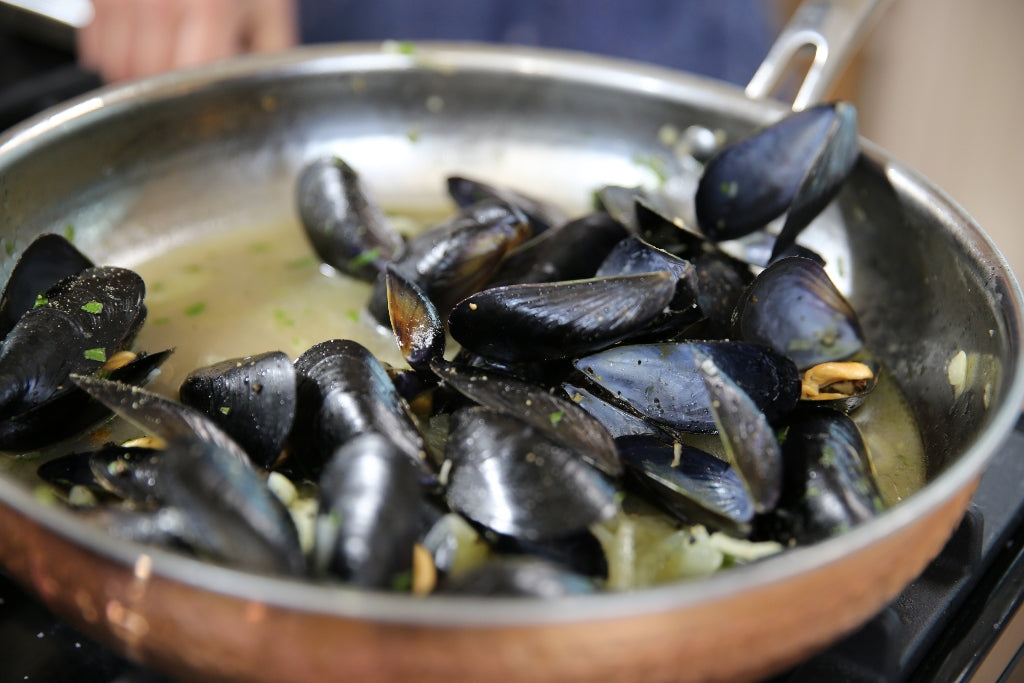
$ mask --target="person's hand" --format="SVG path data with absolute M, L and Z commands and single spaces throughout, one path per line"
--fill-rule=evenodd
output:
M 79 61 L 86 67 L 96 71 L 108 82 L 141 77 L 176 68 L 191 66 L 250 51 L 270 51 L 287 48 L 297 42 L 297 16 L 296 0 L 93 0 L 94 14 L 92 22 L 80 30 L 78 36 Z

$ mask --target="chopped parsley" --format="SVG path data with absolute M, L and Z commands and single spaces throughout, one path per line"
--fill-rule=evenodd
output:
M 222 406 L 219 408 L 220 414 L 221 412 L 225 416 L 229 414 L 231 410 L 229 406 Z
M 47 305 L 49 302 L 48 298 L 42 294 L 38 294 L 33 305 L 33 308 L 38 308 Z
M 549 419 L 552 425 L 553 426 L 557 426 L 564 416 L 564 411 L 556 411 L 549 414 Z
M 295 325 L 295 321 L 289 317 L 287 312 L 282 309 L 275 309 L 273 313 L 275 320 L 279 326 L 290 327 Z
M 13 241 L 7 240 L 5 243 L 5 251 L 8 256 L 12 256 L 15 250 L 15 245 Z
M 84 311 L 93 314 L 98 314 L 102 312 L 103 308 L 103 303 L 96 301 L 89 301 L 80 308 Z
M 362 252 L 358 255 L 349 261 L 347 265 L 349 269 L 357 269 L 374 262 L 381 254 L 380 249 L 374 248 Z
M 74 226 L 70 222 L 64 226 L 64 237 L 70 242 L 74 240 L 75 232 Z
M 305 256 L 291 261 L 286 264 L 287 268 L 295 270 L 313 267 L 317 264 L 317 260 L 310 256 Z
M 354 309 L 349 309 L 346 313 L 347 317 L 351 319 L 354 323 L 359 321 L 359 312 Z
M 84 352 L 84 357 L 89 360 L 101 362 L 105 362 L 107 360 L 107 356 L 104 347 L 96 347 L 98 348 L 86 349 Z
M 188 316 L 196 316 L 204 312 L 206 308 L 205 302 L 196 302 L 189 306 L 185 310 L 185 314 Z

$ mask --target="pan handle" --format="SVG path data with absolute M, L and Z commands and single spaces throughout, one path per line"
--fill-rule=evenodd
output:
M 748 98 L 760 99 L 768 97 L 779 85 L 800 50 L 809 47 L 814 49 L 813 59 L 804 77 L 793 103 L 793 110 L 800 110 L 820 100 L 845 67 L 874 21 L 891 0 L 804 0 L 785 27 L 745 89 Z

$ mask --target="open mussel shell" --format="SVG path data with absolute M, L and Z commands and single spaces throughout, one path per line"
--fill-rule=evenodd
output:
M 512 285 L 488 289 L 463 299 L 452 310 L 448 320 L 450 335 L 466 348 L 481 355 L 511 362 L 573 357 L 607 347 L 640 331 L 664 309 L 675 295 L 676 279 L 669 271 L 539 284 Z
M 279 457 L 291 430 L 296 408 L 296 374 L 290 358 L 283 352 L 275 351 L 242 358 L 231 359 L 191 371 L 178 390 L 183 403 L 203 413 L 237 442 L 257 465 L 269 469 Z
M 368 432 L 374 432 L 387 438 L 407 457 L 417 464 L 425 481 L 434 479 L 434 474 L 425 460 L 423 440 L 411 417 L 407 406 L 399 395 L 384 366 L 363 346 L 351 340 L 329 340 L 313 346 L 294 362 L 298 380 L 298 406 L 292 436 L 296 466 L 305 476 L 315 479 L 326 461 L 337 449 L 353 437 Z
M 47 233 L 39 236 L 23 251 L 15 265 L 0 296 L 0 340 L 5 337 L 24 313 L 32 309 L 38 300 L 39 295 L 66 277 L 77 274 L 95 265 L 65 238 L 57 234 Z
M 707 356 L 745 392 L 771 422 L 793 409 L 800 394 L 800 380 L 795 366 L 789 359 L 764 345 L 727 341 L 704 341 L 675 343 L 623 345 L 576 360 L 573 365 L 601 390 L 599 396 L 660 425 L 690 433 L 712 433 L 717 430 L 705 384 L 695 364 L 695 349 Z
M 470 408 L 457 411 L 452 417 L 446 455 L 452 464 L 446 495 L 450 507 L 478 523 L 501 534 L 531 540 L 567 536 L 585 529 L 593 523 L 610 517 L 616 513 L 615 489 L 598 471 L 585 463 L 576 453 L 553 441 L 532 426 L 512 416 L 482 408 Z
M 784 464 L 784 484 L 779 504 L 767 523 L 777 539 L 794 541 L 801 544 L 814 542 L 842 532 L 877 515 L 884 509 L 884 503 L 871 470 L 869 455 L 861 434 L 852 420 L 840 412 L 824 408 L 810 408 L 797 411 L 786 422 L 782 448 Z
M 782 257 L 795 245 L 795 239 L 838 193 L 843 184 L 852 171 L 860 155 L 857 127 L 857 116 L 855 106 L 845 102 L 838 102 L 832 105 L 834 114 L 826 135 L 826 142 L 820 146 L 818 154 L 802 180 L 787 213 L 785 221 L 773 248 L 772 261 Z
M 770 511 L 778 501 L 782 484 L 782 454 L 774 432 L 765 415 L 748 395 L 727 374 L 723 373 L 711 358 L 696 347 L 693 351 L 694 361 L 708 394 L 710 409 L 727 456 L 744 487 L 749 493 L 755 511 L 760 513 Z
M 497 200 L 487 199 L 463 208 L 454 216 L 442 223 L 413 237 L 400 249 L 391 262 L 392 267 L 401 271 L 428 296 L 443 319 L 456 302 L 484 286 L 506 254 L 531 236 L 532 230 L 528 220 L 517 208 Z M 385 279 L 382 273 L 376 280 L 368 305 L 369 312 L 383 325 L 390 325 Z
M 596 591 L 596 586 L 591 580 L 556 563 L 534 558 L 512 556 L 492 559 L 471 570 L 451 577 L 440 586 L 438 593 L 483 596 L 529 597 L 546 599 L 588 594 Z
M 671 441 L 672 437 L 650 422 L 640 417 L 596 396 L 585 388 L 566 382 L 562 386 L 571 401 L 593 416 L 614 439 L 624 435 L 658 434 Z
M 140 277 L 130 270 L 112 267 L 88 268 L 63 279 L 42 294 L 36 307 L 22 315 L 0 346 L 0 450 L 23 450 L 45 446 L 83 429 L 107 413 L 94 407 L 82 408 L 87 402 L 68 380 L 71 374 L 90 374 L 108 371 L 107 361 L 130 345 L 145 319 L 146 309 L 143 303 L 146 288 Z M 154 366 L 141 361 L 123 374 L 143 379 Z M 158 363 L 165 356 L 150 359 Z
M 70 373 L 88 374 L 97 371 L 107 358 L 128 345 L 134 337 L 145 318 L 145 285 L 138 275 L 126 269 L 103 267 L 88 269 L 60 281 L 44 293 L 39 305 L 22 316 L 7 336 L 0 351 L 0 418 L 6 418 L 40 405 L 66 384 Z
M 361 587 L 391 590 L 408 581 L 413 562 L 413 546 L 421 532 L 424 507 L 418 469 L 393 443 L 378 434 L 367 433 L 353 438 L 335 452 L 325 467 L 320 482 L 320 498 L 315 547 L 317 569 Z
M 405 359 L 414 370 L 429 371 L 431 361 L 442 358 L 445 350 L 446 341 L 444 325 L 433 303 L 416 283 L 400 270 L 389 265 L 386 270 L 385 277 L 390 323 L 400 350 Z
M 101 402 L 95 400 L 69 380 L 63 388 L 39 405 L 0 422 L 0 450 L 22 451 L 46 446 L 79 433 L 110 415 L 110 410 Z M 171 349 L 151 354 L 140 353 L 128 363 L 116 369 L 105 371 L 106 364 L 97 368 L 97 373 L 112 381 L 127 384 L 143 384 L 171 354 Z
M 561 226 L 567 221 L 567 216 L 562 210 L 550 203 L 534 198 L 504 187 L 496 187 L 477 180 L 459 176 L 452 176 L 447 179 L 447 186 L 449 194 L 459 207 L 464 207 L 486 199 L 493 199 L 516 207 L 529 219 L 534 234 L 539 234 Z
M 633 435 L 616 438 L 621 458 L 631 476 L 626 482 L 632 482 L 674 516 L 687 523 L 698 523 L 742 537 L 749 534 L 755 514 L 754 503 L 736 471 L 726 462 L 706 452 L 688 445 L 666 442 L 654 435 Z
M 306 574 L 306 566 L 295 526 L 287 510 L 252 467 L 212 442 L 187 438 L 169 442 L 157 467 L 155 490 L 162 503 L 179 510 L 194 550 L 201 555 L 255 572 L 301 576 Z
M 796 221 L 806 225 L 834 195 L 852 168 L 858 154 L 855 109 L 847 103 L 824 104 L 794 113 L 746 138 L 724 148 L 707 163 L 695 196 L 696 215 L 702 232 L 713 240 L 719 241 L 737 238 L 764 227 L 767 223 L 793 207 L 799 215 Z M 795 238 L 796 229 L 787 239 Z
M 737 306 L 733 321 L 736 336 L 746 341 L 765 344 L 790 357 L 801 370 L 823 362 L 848 358 L 864 348 L 864 337 L 855 311 L 835 286 L 821 265 L 810 259 L 791 257 L 774 262 L 762 271 L 747 288 Z
M 627 229 L 607 213 L 594 212 L 568 222 L 556 229 L 543 232 L 512 250 L 501 263 L 489 283 L 489 288 L 505 285 L 582 279 L 594 276 L 601 263 L 616 244 L 629 235 Z
M 401 246 L 402 239 L 379 206 L 365 188 L 357 172 L 341 159 L 334 157 L 316 160 L 305 167 L 298 180 L 297 196 L 299 215 L 307 237 L 320 259 L 337 270 L 364 281 L 372 282 L 385 264 Z
M 479 370 L 456 363 L 437 363 L 434 367 L 437 374 L 444 382 L 472 400 L 492 410 L 504 412 L 529 424 L 556 442 L 576 451 L 584 460 L 611 476 L 620 476 L 622 469 L 612 437 L 597 419 L 567 399 L 552 394 L 534 385 L 495 371 Z
M 866 352 L 862 352 L 846 361 L 832 361 L 812 366 L 803 373 L 801 401 L 814 405 L 825 406 L 849 414 L 858 409 L 867 399 L 878 383 L 882 372 L 882 364 L 877 358 Z
M 140 388 L 115 381 L 80 375 L 72 375 L 71 380 L 79 387 L 119 416 L 150 435 L 158 436 L 167 443 L 174 441 L 200 441 L 214 445 L 222 452 L 227 453 L 247 466 L 251 462 L 244 450 L 219 427 L 203 414 L 191 408 Z

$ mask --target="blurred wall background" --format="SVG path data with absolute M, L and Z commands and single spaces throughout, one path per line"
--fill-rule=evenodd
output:
M 1024 1 L 1015 0 L 897 0 L 890 5 L 872 31 L 856 63 L 852 74 L 862 133 L 935 182 L 971 214 L 1003 252 L 1018 278 L 1024 278 L 1024 29 Z

